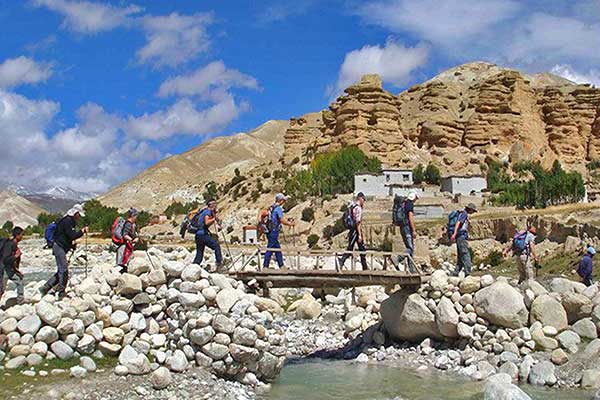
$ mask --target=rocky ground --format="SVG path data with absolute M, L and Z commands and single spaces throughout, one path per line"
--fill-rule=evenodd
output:
M 271 290 L 270 299 L 255 295 L 254 289 L 221 274 L 211 274 L 189 262 L 193 256 L 184 248 L 173 247 L 167 251 L 150 249 L 151 260 L 144 252 L 137 252 L 128 274 L 121 275 L 112 265 L 112 254 L 100 245 L 90 247 L 88 276 L 79 273 L 73 280 L 69 298 L 59 301 L 52 296 L 41 297 L 37 290 L 42 281 L 29 282 L 26 289 L 27 304 L 0 311 L 0 361 L 8 376 L 20 378 L 17 386 L 4 379 L 14 399 L 25 393 L 45 398 L 101 399 L 124 398 L 172 399 L 179 398 L 252 398 L 257 390 L 268 390 L 268 383 L 276 378 L 286 358 L 317 357 L 350 359 L 360 363 L 375 363 L 418 370 L 435 369 L 481 381 L 492 379 L 486 386 L 491 392 L 517 392 L 517 383 L 562 387 L 600 388 L 600 371 L 596 365 L 600 355 L 600 295 L 596 286 L 589 288 L 563 278 L 518 286 L 514 280 L 486 275 L 479 277 L 452 277 L 447 273 L 454 267 L 447 262 L 415 293 L 397 291 L 391 296 L 381 287 L 358 288 L 354 296 L 351 291 Z M 44 265 L 52 260 L 49 255 L 30 244 L 29 256 Z M 76 254 L 76 263 L 86 263 Z M 59 368 L 57 362 L 69 363 Z

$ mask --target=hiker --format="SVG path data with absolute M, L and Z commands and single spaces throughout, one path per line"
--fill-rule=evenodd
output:
M 275 197 L 275 202 L 269 209 L 268 223 L 269 227 L 267 235 L 267 249 L 282 249 L 279 240 L 279 234 L 283 225 L 292 227 L 296 224 L 293 219 L 284 218 L 284 213 L 283 206 L 287 200 L 287 196 L 282 193 L 278 193 Z M 283 256 L 281 251 L 266 250 L 264 258 L 263 267 L 268 269 L 273 253 L 274 253 L 278 265 L 281 270 L 284 266 Z
M 394 210 L 393 215 L 394 223 L 399 226 L 401 235 L 408 255 L 409 255 L 408 264 L 408 268 L 410 272 L 415 272 L 414 259 L 414 240 L 416 236 L 416 228 L 414 218 L 414 203 L 418 198 L 417 191 L 411 190 L 406 198 L 396 197 L 394 201 Z M 400 255 L 398 258 L 398 265 L 403 260 L 404 256 Z
M 596 253 L 595 247 L 589 246 L 586 251 L 580 262 L 576 272 L 577 272 L 581 279 L 582 283 L 589 287 L 593 284 L 592 277 L 592 271 L 593 269 L 592 260 Z
M 348 238 L 348 244 L 347 251 L 352 252 L 356 244 L 360 252 L 365 252 L 366 250 L 364 243 L 364 238 L 362 228 L 362 214 L 365 201 L 365 196 L 363 192 L 359 192 L 356 197 L 355 201 L 349 206 L 349 210 L 348 221 L 344 222 L 349 229 Z M 360 259 L 363 271 L 368 269 L 366 258 L 366 254 L 360 254 Z M 341 267 L 343 267 L 346 260 L 352 255 L 349 253 L 344 253 L 339 261 Z
M 215 225 L 216 230 L 220 229 L 221 220 L 218 216 L 217 203 L 215 199 L 209 199 L 206 204 L 206 207 L 196 213 L 190 222 L 190 224 L 195 232 L 196 254 L 193 264 L 201 265 L 203 260 L 205 247 L 207 247 L 213 250 L 215 254 L 216 264 L 216 269 L 218 270 L 222 267 L 223 259 L 220 244 L 211 234 L 209 230 L 210 226 Z
M 477 208 L 475 204 L 469 203 L 464 210 L 458 213 L 453 233 L 450 240 L 457 243 L 457 264 L 453 275 L 457 276 L 462 269 L 467 277 L 471 274 L 472 262 L 468 244 L 469 216 L 477 212 Z
M 24 232 L 23 228 L 15 227 L 12 231 L 12 239 L 5 239 L 3 243 L 0 246 L 1 251 L 0 266 L 0 300 L 2 297 L 6 287 L 7 280 L 11 280 L 16 283 L 17 292 L 17 296 L 16 300 L 17 304 L 22 304 L 24 298 L 23 275 L 19 268 L 21 257 L 21 251 L 18 247 L 18 244 L 22 239 Z
M 63 218 L 58 221 L 54 235 L 54 241 L 52 249 L 55 257 L 57 268 L 57 272 L 40 288 L 40 292 L 45 295 L 55 287 L 60 299 L 65 298 L 68 279 L 68 268 L 67 253 L 76 247 L 75 241 L 80 238 L 90 230 L 86 225 L 80 230 L 76 232 L 75 228 L 81 217 L 86 216 L 81 204 L 76 204 L 69 210 Z
M 537 231 L 534 226 L 530 226 L 524 231 L 516 233 L 509 245 L 504 252 L 506 256 L 511 250 L 515 259 L 519 275 L 519 284 L 529 280 L 534 279 L 534 268 L 539 261 L 535 247 L 535 242 Z
M 121 267 L 121 273 L 127 273 L 128 269 L 128 265 L 133 252 L 134 245 L 139 241 L 136 230 L 136 222 L 138 214 L 138 210 L 132 207 L 128 210 L 127 217 L 122 223 L 121 226 L 117 226 L 118 231 L 118 235 L 121 239 L 117 241 L 116 262 L 117 266 Z M 117 234 L 117 232 L 113 232 L 113 236 Z M 115 238 L 113 238 L 113 242 L 115 242 Z

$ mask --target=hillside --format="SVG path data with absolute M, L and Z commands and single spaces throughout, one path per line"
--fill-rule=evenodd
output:
M 16 225 L 23 227 L 37 224 L 37 217 L 40 213 L 46 211 L 25 198 L 20 196 L 13 192 L 4 190 L 6 191 L 0 191 L 0 225 L 7 221 L 11 221 Z
M 276 189 L 282 189 L 283 179 L 266 180 L 260 177 L 278 171 L 287 173 L 308 164 L 316 153 L 336 150 L 344 146 L 356 145 L 370 156 L 377 156 L 386 166 L 412 168 L 419 164 L 437 164 L 443 174 L 483 174 L 487 158 L 514 163 L 522 161 L 539 161 L 548 168 L 557 158 L 566 169 L 581 171 L 588 184 L 589 194 L 600 193 L 600 183 L 587 168 L 591 161 L 600 159 L 600 90 L 586 85 L 579 85 L 549 73 L 530 75 L 484 62 L 473 62 L 450 69 L 421 84 L 412 87 L 396 95 L 383 89 L 381 79 L 376 75 L 366 75 L 356 84 L 350 87 L 326 109 L 285 121 L 270 121 L 251 132 L 212 139 L 185 153 L 164 160 L 100 197 L 101 202 L 124 209 L 132 205 L 154 212 L 160 212 L 174 201 L 187 201 L 200 198 L 207 182 L 214 181 L 221 185 L 230 182 L 237 167 L 246 179 L 236 191 L 227 194 L 230 207 L 235 210 L 241 204 L 262 207 Z
M 219 183 L 234 176 L 234 171 L 237 167 L 243 173 L 259 165 L 277 161 L 283 152 L 284 144 L 283 140 L 285 131 L 289 125 L 288 121 L 269 121 L 250 132 L 214 138 L 182 154 L 173 156 L 161 161 L 128 181 L 118 186 L 99 198 L 102 203 L 124 209 L 134 205 L 138 208 L 158 213 L 162 211 L 170 204 L 175 201 L 187 202 L 198 198 L 205 188 L 206 183 L 213 181 Z
M 333 150 L 346 145 L 357 145 L 369 155 L 375 155 L 386 165 L 412 168 L 417 164 L 432 161 L 440 167 L 443 173 L 482 173 L 480 167 L 488 156 L 511 162 L 529 160 L 540 161 L 549 167 L 556 158 L 568 169 L 575 169 L 586 174 L 586 166 L 591 160 L 600 159 L 600 89 L 574 83 L 549 73 L 530 75 L 484 62 L 475 62 L 452 68 L 423 83 L 412 87 L 396 96 L 382 88 L 381 79 L 375 75 L 367 75 L 358 83 L 348 88 L 327 110 L 292 119 L 292 125 L 286 133 L 286 158 L 288 162 L 300 156 L 308 149 L 318 152 Z

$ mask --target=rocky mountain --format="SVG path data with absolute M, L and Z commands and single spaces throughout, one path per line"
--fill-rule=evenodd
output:
M 594 179 L 586 167 L 591 161 L 600 159 L 600 90 L 588 85 L 580 85 L 548 73 L 530 75 L 484 62 L 474 62 L 450 69 L 421 84 L 411 87 L 397 95 L 385 90 L 378 75 L 366 75 L 356 84 L 350 87 L 326 109 L 283 121 L 270 121 L 249 133 L 215 138 L 185 153 L 162 161 L 101 197 L 104 203 L 124 209 L 133 204 L 153 212 L 160 212 L 174 201 L 187 201 L 200 198 L 207 182 L 212 181 L 223 184 L 232 178 L 236 167 L 248 178 L 229 199 L 235 203 L 239 197 L 246 203 L 256 201 L 245 194 L 260 193 L 261 202 L 271 198 L 257 182 L 276 170 L 290 171 L 308 163 L 317 153 L 335 150 L 344 146 L 355 145 L 371 156 L 377 156 L 386 166 L 411 168 L 432 162 L 441 168 L 442 174 L 480 174 L 487 158 L 514 163 L 521 161 L 540 161 L 548 168 L 558 158 L 566 169 L 582 171 L 594 193 Z M 264 184 L 273 192 L 281 182 L 270 181 Z
M 37 224 L 37 217 L 40 213 L 45 211 L 42 208 L 12 191 L 5 190 L 0 192 L 0 225 L 7 221 L 11 221 L 16 225 L 23 227 Z
M 218 137 L 202 144 L 180 155 L 176 155 L 161 161 L 130 180 L 118 186 L 99 198 L 102 203 L 124 209 L 134 205 L 138 208 L 155 212 L 160 212 L 175 201 L 187 202 L 200 198 L 206 184 L 211 181 L 219 183 L 232 178 L 236 168 L 244 173 L 257 166 L 277 161 L 282 155 L 284 148 L 284 133 L 289 125 L 288 121 L 273 121 L 267 122 L 249 133 L 240 133 L 235 135 Z
M 548 73 L 530 75 L 484 62 L 476 62 L 459 66 L 443 72 L 429 81 L 413 86 L 397 96 L 383 89 L 381 79 L 375 75 L 367 75 L 358 83 L 348 88 L 327 110 L 292 119 L 285 140 L 285 156 L 287 161 L 300 157 L 307 151 L 318 152 L 333 150 L 347 145 L 356 145 L 368 154 L 378 156 L 385 165 L 412 168 L 417 163 L 433 162 L 439 165 L 444 173 L 481 173 L 480 166 L 488 156 L 508 161 L 538 160 L 549 167 L 556 158 L 567 168 L 586 172 L 586 164 L 600 157 L 600 90 L 588 85 L 579 85 Z

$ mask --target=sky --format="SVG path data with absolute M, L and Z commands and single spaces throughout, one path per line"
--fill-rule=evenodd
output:
M 387 89 L 397 93 L 457 64 L 482 60 L 532 73 L 549 71 L 577 82 L 600 84 L 600 0 L 534 0 L 530 1 L 500 0 L 296 0 L 292 1 L 252 0 L 93 1 L 89 0 L 0 0 L 0 180 L 26 186 L 60 186 L 83 192 L 102 193 L 169 155 L 181 153 L 212 137 L 248 131 L 271 119 L 285 119 L 326 108 L 333 98 L 366 73 L 380 73 Z

